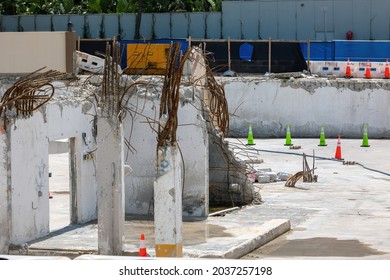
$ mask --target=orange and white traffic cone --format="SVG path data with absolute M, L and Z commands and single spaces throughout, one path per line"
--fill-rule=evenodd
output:
M 352 76 L 350 64 L 350 60 L 348 57 L 346 69 L 345 78 L 352 78 Z
M 371 76 L 371 63 L 368 61 L 366 65 L 365 74 L 365 78 L 369 79 L 373 78 Z
M 147 251 L 146 247 L 144 234 L 141 234 L 140 239 L 139 256 L 142 257 L 146 257 L 147 255 Z
M 386 64 L 384 73 L 384 77 L 385 79 L 389 79 L 390 77 L 390 73 L 388 59 L 386 59 Z
M 341 143 L 340 136 L 339 134 L 338 139 L 337 146 L 335 155 L 335 159 L 342 160 L 343 160 L 342 156 L 341 155 Z

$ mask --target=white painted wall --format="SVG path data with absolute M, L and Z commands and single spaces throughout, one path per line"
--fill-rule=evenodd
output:
M 49 225 L 48 168 L 48 148 L 47 129 L 45 126 L 43 113 L 37 110 L 29 119 L 16 119 L 10 127 L 10 139 L 11 145 L 10 149 L 11 197 L 11 243 L 16 244 L 20 244 L 45 235 L 49 232 Z
M 291 81 L 285 81 L 276 79 L 248 78 L 221 78 L 224 84 L 230 112 L 235 114 L 230 119 L 230 136 L 247 138 L 249 125 L 251 122 L 254 137 L 285 137 L 287 124 L 291 124 L 291 137 L 319 137 L 321 125 L 324 125 L 326 136 L 335 137 L 340 134 L 343 138 L 362 138 L 363 124 L 368 124 L 368 135 L 373 138 L 390 138 L 390 114 L 388 109 L 390 105 L 390 84 L 383 80 L 348 80 L 344 79 L 330 80 L 324 78 L 320 79 L 295 79 Z
M 30 241 L 43 236 L 49 232 L 49 168 L 48 163 L 49 141 L 67 138 L 73 138 L 72 144 L 74 151 L 73 155 L 76 168 L 72 174 L 75 188 L 72 193 L 74 204 L 72 208 L 72 223 L 84 223 L 97 218 L 96 205 L 96 172 L 94 160 L 83 160 L 83 154 L 96 148 L 96 144 L 92 135 L 92 124 L 94 109 L 93 104 L 84 99 L 63 100 L 53 99 L 53 100 L 33 113 L 32 117 L 10 119 L 10 128 L 6 131 L 10 141 L 7 145 L 5 134 L 0 134 L 0 147 L 1 151 L 0 164 L 0 186 L 2 207 L 7 207 L 7 200 L 11 207 L 12 215 L 2 208 L 0 212 L 0 221 L 9 221 L 10 227 L 1 227 L 2 236 L 7 236 L 7 228 L 10 229 L 9 238 L 10 243 L 19 244 Z M 4 241 L 0 240 L 0 250 L 6 250 Z M 7 187 L 11 189 L 9 201 L 7 197 Z M 86 143 L 81 135 L 86 132 Z M 7 166 L 6 161 L 11 163 Z M 9 185 L 6 178 L 10 180 Z

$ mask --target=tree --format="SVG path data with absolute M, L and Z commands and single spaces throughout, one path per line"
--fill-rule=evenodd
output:
M 149 0 L 0 0 L 0 14 L 7 15 L 24 15 L 47 14 L 84 14 L 107 13 L 137 13 L 137 20 L 139 24 L 143 13 L 183 12 L 207 12 L 212 11 L 216 12 L 221 10 L 221 0 L 197 0 L 193 1 L 187 0 L 176 0 L 172 1 L 164 0 L 155 1 Z

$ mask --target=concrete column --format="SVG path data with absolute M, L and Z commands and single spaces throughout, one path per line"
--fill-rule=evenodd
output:
M 8 177 L 9 173 L 8 168 L 8 145 L 7 136 L 3 127 L 0 122 L 0 226 L 0 254 L 7 254 L 10 241 L 10 223 L 11 219 L 10 214 L 8 186 Z
M 113 121 L 113 118 L 98 117 L 97 128 L 98 133 L 97 138 L 98 147 L 96 152 L 97 154 L 97 173 L 98 195 L 98 250 L 99 254 L 112 255 L 121 255 L 123 250 L 124 230 L 124 184 L 123 129 L 122 124 Z
M 182 214 L 182 198 L 183 176 L 183 164 L 180 152 L 177 147 L 168 146 L 159 149 L 157 161 L 157 173 L 154 185 L 154 216 L 156 257 L 182 257 L 183 253 Z

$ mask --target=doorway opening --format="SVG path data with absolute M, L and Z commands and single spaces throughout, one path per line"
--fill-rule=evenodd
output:
M 49 210 L 49 231 L 52 232 L 65 228 L 72 223 L 72 197 L 73 193 L 72 186 L 72 177 L 74 161 L 72 160 L 72 156 L 74 153 L 74 138 L 69 138 L 50 142 L 49 145 Z

